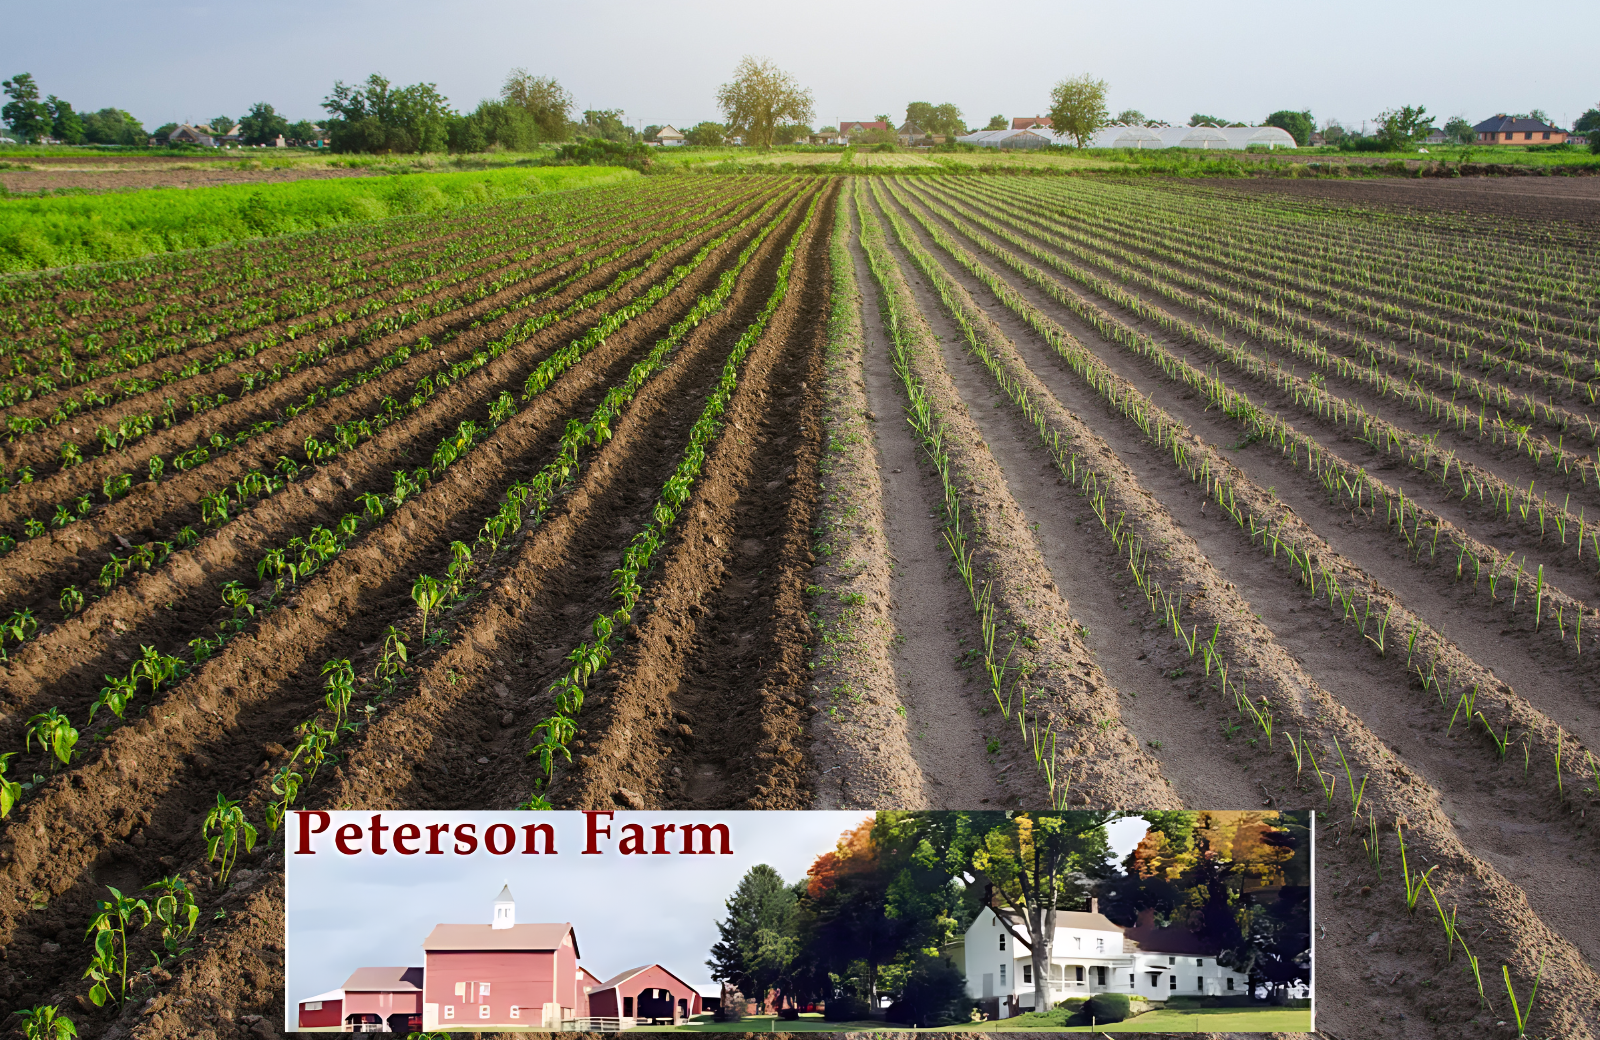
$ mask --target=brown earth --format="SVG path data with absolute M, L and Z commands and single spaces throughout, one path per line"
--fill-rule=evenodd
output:
M 0 184 L 10 193 L 19 195 L 48 193 L 65 189 L 73 194 L 124 191 L 154 188 L 191 188 L 235 184 L 278 183 L 308 179 L 334 179 L 382 175 L 366 169 L 342 169 L 321 167 L 245 170 L 240 169 L 178 168 L 165 166 L 156 168 L 123 168 L 112 171 L 43 169 L 39 170 L 0 170 Z
M 1600 177 L 1509 176 L 1503 177 L 1342 179 L 1302 178 L 1260 178 L 1240 180 L 1188 180 L 1189 184 L 1249 196 L 1283 196 L 1324 199 L 1339 204 L 1468 214 L 1534 221 L 1567 221 L 1588 225 L 1600 223 Z

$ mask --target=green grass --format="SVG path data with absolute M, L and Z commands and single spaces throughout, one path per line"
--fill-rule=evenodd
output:
M 605 167 L 537 167 L 192 188 L 168 188 L 90 196 L 0 198 L 0 272 L 14 272 L 93 262 L 113 261 L 408 214 L 439 211 L 554 190 L 597 185 L 639 176 L 631 171 Z
M 959 1024 L 920 1031 L 933 1032 L 1047 1031 L 1116 1033 L 1123 1032 L 1309 1032 L 1312 1023 L 1310 1010 L 1266 1007 L 1257 1009 L 1221 1008 L 1186 1010 L 1155 1010 L 1120 1023 L 1095 1029 L 1088 1026 L 1063 1026 L 1064 1013 L 1027 1014 L 1004 1020 Z M 707 1015 L 680 1026 L 640 1027 L 629 1032 L 809 1032 L 909 1031 L 907 1026 L 876 1020 L 837 1023 L 823 1019 L 820 1015 L 806 1014 L 795 1020 L 778 1020 L 773 1016 L 748 1016 L 741 1022 L 715 1023 Z

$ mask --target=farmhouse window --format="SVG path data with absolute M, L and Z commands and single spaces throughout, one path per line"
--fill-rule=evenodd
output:
M 1226 988 L 1229 990 L 1233 990 L 1235 988 L 1234 984 L 1235 980 L 1231 976 L 1227 978 L 1227 984 Z
M 1006 938 L 1003 932 L 999 936 L 999 950 L 1004 951 L 1006 947 Z
M 628 1017 L 630 1018 L 634 1016 L 634 998 L 626 995 L 623 999 L 624 1010 L 623 1008 L 623 1017 Z
M 321 1001 L 309 1001 L 304 1003 L 303 1009 L 309 1011 L 322 1010 L 323 1004 Z
M 478 995 L 481 997 L 486 997 L 490 995 L 490 983 L 484 982 L 480 982 L 478 985 Z
M 1174 974 L 1169 977 L 1169 989 L 1175 991 L 1177 988 L 1177 976 Z
M 1023 982 L 1026 984 L 1032 984 L 1032 968 L 1031 964 L 1024 964 L 1023 969 Z
M 445 1005 L 444 1009 L 444 1019 L 453 1019 L 455 1007 L 454 1005 Z
M 512 1019 L 518 1019 L 520 1016 L 520 1007 L 516 1005 L 512 1005 L 509 1009 L 509 1017 Z
M 1096 948 L 1097 952 L 1104 952 L 1105 944 L 1105 940 L 1102 938 L 1096 938 Z
M 1547 131 L 1542 133 L 1542 138 L 1546 140 L 1550 139 L 1551 135 L 1550 132 Z
M 1107 976 L 1108 968 L 1105 966 L 1095 966 L 1095 970 L 1097 978 L 1097 984 L 1103 987 L 1107 985 Z
M 1135 978 L 1135 974 L 1130 972 L 1129 975 L 1129 982 L 1130 988 L 1134 987 L 1136 982 Z
M 1203 967 L 1205 963 L 1204 958 L 1196 958 L 1196 965 Z
M 490 1017 L 490 1005 L 486 1004 L 479 1004 L 479 1019 L 486 1019 Z
M 1169 957 L 1169 966 L 1175 966 L 1176 962 L 1176 957 Z
M 1203 978 L 1198 976 L 1196 980 L 1197 984 L 1197 990 L 1203 991 Z
M 999 981 L 1002 986 L 1006 985 L 1006 965 L 1002 962 L 999 967 Z
M 1075 945 L 1075 949 L 1082 950 L 1082 936 L 1075 936 L 1074 939 Z
M 1084 980 L 1084 968 L 1081 966 L 1076 966 L 1075 971 L 1076 976 L 1075 981 L 1081 984 Z

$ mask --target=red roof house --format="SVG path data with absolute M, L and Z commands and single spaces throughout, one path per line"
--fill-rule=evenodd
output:
M 847 121 L 841 122 L 838 128 L 839 135 L 846 137 L 854 133 L 876 130 L 889 131 L 891 127 L 887 121 L 881 120 L 873 121 Z
M 421 1029 L 423 967 L 364 967 L 356 970 L 343 985 L 342 1025 L 387 1025 L 392 1032 L 412 1032 Z
M 1053 124 L 1049 116 L 1036 116 L 1034 117 L 1013 117 L 1010 129 L 1017 130 L 1027 130 L 1037 126 L 1048 128 Z
M 651 964 L 628 970 L 602 983 L 589 994 L 589 1014 L 596 1018 L 621 1018 L 655 1022 L 663 1020 L 678 1024 L 701 1013 L 700 996 L 695 988 L 658 964 Z
M 575 933 L 570 923 L 516 924 L 512 897 L 507 886 L 496 900 L 492 924 L 438 924 L 423 943 L 426 965 L 422 1010 L 424 1030 L 461 1028 L 488 1030 L 519 1026 L 557 1030 L 562 1020 L 580 1017 L 584 1012 Z

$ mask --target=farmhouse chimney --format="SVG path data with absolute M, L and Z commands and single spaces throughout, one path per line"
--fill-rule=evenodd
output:
M 1098 899 L 1095 897 L 1091 897 L 1090 902 L 1090 913 L 1095 914 L 1099 914 L 1098 905 Z
M 515 923 L 515 906 L 513 897 L 509 890 L 508 884 L 506 884 L 494 903 L 494 910 L 491 930 L 511 929 Z

